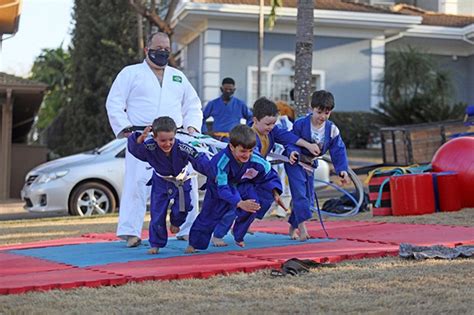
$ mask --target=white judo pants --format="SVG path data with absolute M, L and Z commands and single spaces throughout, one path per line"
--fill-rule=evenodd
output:
M 139 160 L 129 153 L 127 148 L 125 159 L 125 172 L 123 188 L 119 210 L 119 218 L 117 230 L 117 236 L 121 237 L 126 236 L 137 236 L 141 238 L 141 233 L 143 226 L 144 219 L 146 211 L 146 204 L 151 191 L 151 186 L 145 186 L 152 176 L 153 170 L 148 163 Z M 191 227 L 199 211 L 199 205 L 198 182 L 195 175 L 191 180 L 192 189 L 191 194 L 191 201 L 194 208 L 188 214 L 185 222 L 180 227 L 180 231 L 176 236 L 181 236 L 188 235 Z M 192 170 L 190 164 L 187 169 Z

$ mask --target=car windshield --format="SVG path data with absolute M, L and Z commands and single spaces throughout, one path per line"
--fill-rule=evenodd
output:
M 103 146 L 99 148 L 97 148 L 91 151 L 91 153 L 96 154 L 101 154 L 115 149 L 119 146 L 123 145 L 125 143 L 126 139 L 114 139 Z

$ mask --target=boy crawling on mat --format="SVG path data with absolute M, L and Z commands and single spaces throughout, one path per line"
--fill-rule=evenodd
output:
M 137 158 L 150 164 L 154 170 L 153 176 L 147 185 L 152 185 L 150 209 L 151 219 L 149 226 L 149 239 L 150 245 L 149 254 L 157 254 L 160 248 L 166 247 L 168 237 L 166 225 L 167 210 L 171 199 L 175 199 L 170 214 L 170 232 L 179 233 L 179 226 L 184 223 L 188 212 L 192 209 L 190 192 L 191 184 L 187 172 L 188 161 L 199 172 L 204 172 L 209 161 L 206 155 L 198 152 L 192 147 L 180 141 L 175 138 L 177 127 L 173 119 L 167 116 L 154 119 L 152 126 L 148 126 L 142 134 L 136 132 L 128 137 L 128 151 Z M 146 140 L 151 130 L 153 130 L 153 138 Z
M 189 236 L 189 244 L 185 251 L 187 253 L 192 253 L 198 250 L 203 250 L 208 248 L 211 236 L 216 226 L 228 212 L 233 212 L 236 216 L 233 228 L 233 234 L 236 244 L 241 247 L 245 247 L 244 238 L 246 233 L 261 207 L 258 191 L 262 189 L 273 192 L 276 200 L 281 192 L 281 184 L 277 173 L 271 171 L 270 163 L 253 151 L 257 143 L 255 131 L 245 125 L 238 125 L 229 132 L 229 143 L 227 147 L 212 157 L 209 163 L 209 168 L 206 173 L 207 177 L 206 191 L 201 211 L 192 225 Z
M 311 104 L 312 112 L 308 115 L 300 119 L 295 122 L 292 131 L 301 138 L 309 142 L 318 144 L 320 148 L 320 155 L 324 154 L 329 150 L 332 161 L 336 172 L 339 176 L 343 185 L 348 182 L 348 163 L 345 145 L 335 124 L 330 121 L 329 118 L 335 106 L 334 98 L 332 94 L 324 90 L 320 90 L 312 93 Z M 303 242 L 310 238 L 306 228 L 305 222 L 313 217 L 311 208 L 315 201 L 314 188 L 314 174 L 306 172 L 299 164 L 293 164 L 285 163 L 285 169 L 288 177 L 292 199 L 292 211 L 288 221 L 290 225 L 289 230 L 289 234 L 292 239 L 299 239 Z M 316 158 L 306 150 L 293 145 L 287 145 L 287 152 L 291 152 L 296 151 L 303 155 L 309 156 L 309 160 Z

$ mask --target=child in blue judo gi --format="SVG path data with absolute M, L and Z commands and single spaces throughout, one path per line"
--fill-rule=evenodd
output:
M 238 125 L 229 132 L 229 143 L 227 147 L 218 153 L 210 160 L 207 172 L 206 192 L 200 213 L 192 225 L 189 236 L 189 245 L 185 251 L 187 253 L 192 253 L 198 250 L 203 250 L 208 248 L 211 236 L 216 226 L 228 212 L 232 212 L 236 216 L 233 228 L 233 233 L 236 244 L 241 247 L 245 246 L 244 237 L 248 229 L 261 207 L 258 191 L 262 189 L 269 191 L 277 198 L 281 192 L 281 184 L 277 174 L 272 171 L 270 163 L 253 151 L 257 142 L 254 130 L 247 125 Z
M 276 143 L 283 145 L 283 146 L 291 144 L 306 148 L 311 154 L 318 155 L 320 150 L 317 144 L 308 142 L 286 129 L 276 126 L 279 112 L 276 104 L 272 101 L 264 97 L 260 97 L 254 104 L 253 109 L 253 123 L 252 128 L 256 133 L 256 150 L 262 157 L 266 158 L 268 153 L 272 151 Z M 213 234 L 212 241 L 213 245 L 218 247 L 228 245 L 222 240 L 230 229 L 235 218 L 232 212 L 228 212 L 216 227 Z M 258 193 L 261 207 L 255 218 L 262 219 L 271 206 L 275 198 L 271 191 L 264 190 L 264 186 L 258 186 Z M 290 163 L 296 163 L 298 151 L 294 151 L 289 154 Z M 278 195 L 277 203 L 283 204 Z M 273 169 L 271 170 L 278 176 L 280 175 Z
M 177 127 L 173 119 L 166 116 L 154 120 L 152 126 L 148 126 L 142 134 L 136 132 L 128 137 L 128 148 L 130 153 L 138 159 L 149 163 L 154 168 L 154 173 L 148 185 L 152 184 L 150 209 L 151 215 L 151 221 L 149 225 L 149 232 L 150 254 L 157 254 L 161 248 L 166 246 L 168 237 L 166 225 L 167 210 L 171 199 L 175 199 L 170 214 L 170 232 L 179 233 L 179 226 L 184 223 L 188 212 L 192 209 L 190 192 L 191 186 L 186 167 L 190 161 L 196 171 L 203 172 L 207 167 L 208 159 L 206 155 L 198 152 L 192 147 L 175 138 Z M 153 131 L 153 138 L 146 140 L 151 130 Z
M 312 93 L 311 104 L 312 112 L 308 115 L 296 121 L 293 126 L 292 132 L 309 142 L 317 144 L 320 149 L 320 155 L 325 154 L 329 150 L 330 155 L 336 172 L 339 176 L 343 185 L 348 182 L 348 163 L 345 145 L 341 137 L 339 130 L 334 123 L 328 120 L 335 106 L 334 97 L 330 92 L 321 90 Z M 314 204 L 314 174 L 306 172 L 300 165 L 285 163 L 285 169 L 288 177 L 292 199 L 292 211 L 288 221 L 290 225 L 289 230 L 289 234 L 292 239 L 298 239 L 298 234 L 297 230 L 299 230 L 299 238 L 302 242 L 310 238 L 304 222 L 312 218 L 312 211 L 311 209 Z M 290 152 L 297 151 L 304 155 L 309 155 L 311 160 L 315 155 L 305 150 L 292 145 L 288 145 L 286 150 Z

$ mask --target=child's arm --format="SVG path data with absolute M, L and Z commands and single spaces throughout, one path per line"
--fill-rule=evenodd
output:
M 311 143 L 301 138 L 296 141 L 296 145 L 306 148 L 313 156 L 319 156 L 321 152 L 319 146 L 315 143 Z
M 237 205 L 242 199 L 238 191 L 234 188 L 229 185 L 228 178 L 228 163 L 229 161 L 226 155 L 224 155 L 217 161 L 211 161 L 210 165 L 214 163 L 211 162 L 217 163 L 213 165 L 216 169 L 215 181 L 217 188 L 217 194 L 219 198 L 237 208 Z
M 178 140 L 178 149 L 186 155 L 187 159 L 193 166 L 194 170 L 208 177 L 208 172 L 210 167 L 209 163 L 209 159 L 207 155 L 203 153 L 199 153 L 194 147 Z
M 144 143 L 149 134 L 152 129 L 152 127 L 151 126 L 147 126 L 144 130 L 142 134 L 136 139 L 136 143 L 139 144 Z
M 154 148 L 152 144 L 147 144 L 143 143 L 143 142 L 146 137 L 146 134 L 144 137 L 145 131 L 142 135 L 138 132 L 135 132 L 127 138 L 127 142 L 128 150 L 133 156 L 142 161 L 147 162 L 147 151 L 152 150 L 156 147 L 156 143 Z
M 285 129 L 275 126 L 272 131 L 274 135 L 275 142 L 281 144 L 285 146 L 288 145 L 296 145 L 300 147 L 306 148 L 312 155 L 317 156 L 320 154 L 320 150 L 319 146 L 315 143 L 311 143 L 305 140 L 294 133 Z M 300 152 L 293 149 L 290 152 L 289 159 L 290 157 L 290 163 L 293 164 L 297 161 L 297 156 Z
M 238 204 L 237 202 L 237 207 L 247 212 L 254 213 L 260 209 L 260 205 L 253 199 L 249 199 L 245 200 L 241 200 Z
M 348 183 L 349 178 L 347 172 L 348 168 L 348 163 L 346 147 L 344 143 L 337 127 L 334 124 L 331 131 L 331 137 L 329 145 L 329 150 L 332 162 L 334 166 L 336 172 L 339 176 L 341 180 L 342 184 Z

